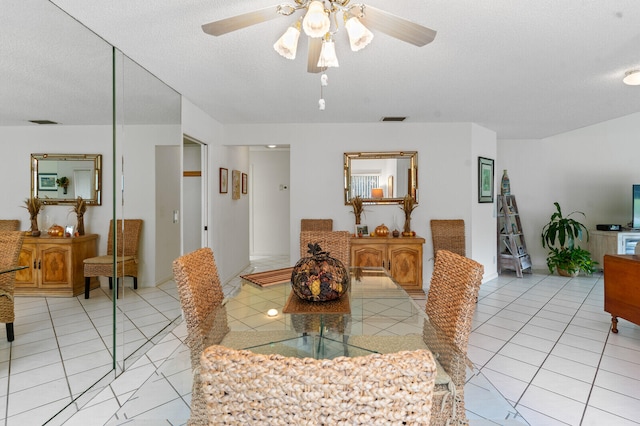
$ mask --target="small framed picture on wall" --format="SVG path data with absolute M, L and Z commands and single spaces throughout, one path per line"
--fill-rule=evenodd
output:
M 228 192 L 228 169 L 226 168 L 220 168 L 219 171 L 219 192 L 223 194 L 229 193 Z
M 248 176 L 246 173 L 242 173 L 241 188 L 241 192 L 246 195 L 248 191 Z
M 494 199 L 494 160 L 492 159 L 482 157 L 478 157 L 478 203 L 493 203 Z
M 237 170 L 232 170 L 232 199 L 235 200 L 240 199 L 241 183 L 241 175 L 240 177 L 241 172 Z

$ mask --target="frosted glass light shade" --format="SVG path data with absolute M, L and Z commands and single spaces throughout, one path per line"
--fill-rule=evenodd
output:
M 325 12 L 323 3 L 320 1 L 312 1 L 304 18 L 302 24 L 304 31 L 309 37 L 316 38 L 322 37 L 330 30 L 330 20 L 328 14 Z
M 345 26 L 349 37 L 351 49 L 353 51 L 358 51 L 362 49 L 368 45 L 372 40 L 374 36 L 359 20 L 359 19 L 355 17 L 351 17 L 346 21 Z
M 290 26 L 286 31 L 278 40 L 273 46 L 276 52 L 285 58 L 293 60 L 296 56 L 298 40 L 300 35 L 300 30 L 294 26 Z
M 334 67 L 339 67 L 339 65 L 335 50 L 335 43 L 331 40 L 323 40 L 322 47 L 317 66 L 321 68 Z
M 640 70 L 634 70 L 632 71 L 628 71 L 625 75 L 623 82 L 628 85 L 640 85 Z

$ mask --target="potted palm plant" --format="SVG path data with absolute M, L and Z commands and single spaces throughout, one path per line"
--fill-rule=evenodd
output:
M 564 217 L 558 202 L 554 202 L 557 211 L 551 215 L 550 220 L 543 228 L 541 236 L 542 244 L 543 248 L 548 247 L 550 251 L 547 257 L 547 265 L 551 273 L 556 270 L 559 275 L 568 276 L 575 276 L 581 271 L 587 274 L 592 274 L 595 269 L 596 262 L 591 259 L 591 255 L 588 251 L 576 246 L 576 241 L 582 241 L 585 235 L 585 241 L 588 241 L 589 235 L 587 228 L 581 223 L 571 217 L 573 214 L 580 214 L 584 217 L 586 217 L 583 212 L 575 211 Z

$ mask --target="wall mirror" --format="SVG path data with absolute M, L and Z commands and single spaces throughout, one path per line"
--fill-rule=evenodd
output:
M 31 193 L 33 197 L 41 199 L 44 204 L 66 204 L 73 205 L 78 197 L 82 197 L 88 205 L 102 205 L 101 194 L 102 154 L 31 154 Z
M 399 151 L 397 152 L 350 152 L 344 153 L 344 183 L 345 205 L 350 204 L 352 199 L 359 195 L 365 204 L 399 204 L 408 193 L 417 201 L 418 188 L 417 181 L 417 151 Z

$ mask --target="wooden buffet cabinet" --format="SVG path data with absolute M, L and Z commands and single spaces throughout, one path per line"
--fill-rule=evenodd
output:
M 19 259 L 19 265 L 24 265 L 29 267 L 16 273 L 15 296 L 56 296 L 69 297 L 84 294 L 83 259 L 97 256 L 98 234 L 90 234 L 71 238 L 53 237 L 45 235 L 39 237 L 25 236 Z M 91 285 L 91 289 L 99 287 L 98 278 L 93 278 Z
M 617 329 L 618 317 L 625 319 L 635 324 L 640 325 L 640 256 L 636 255 L 604 255 L 604 310 L 612 315 L 612 333 L 618 333 Z
M 422 285 L 423 269 L 422 265 L 424 237 L 351 237 L 351 266 L 384 267 L 396 282 L 400 285 L 410 294 L 425 294 Z

